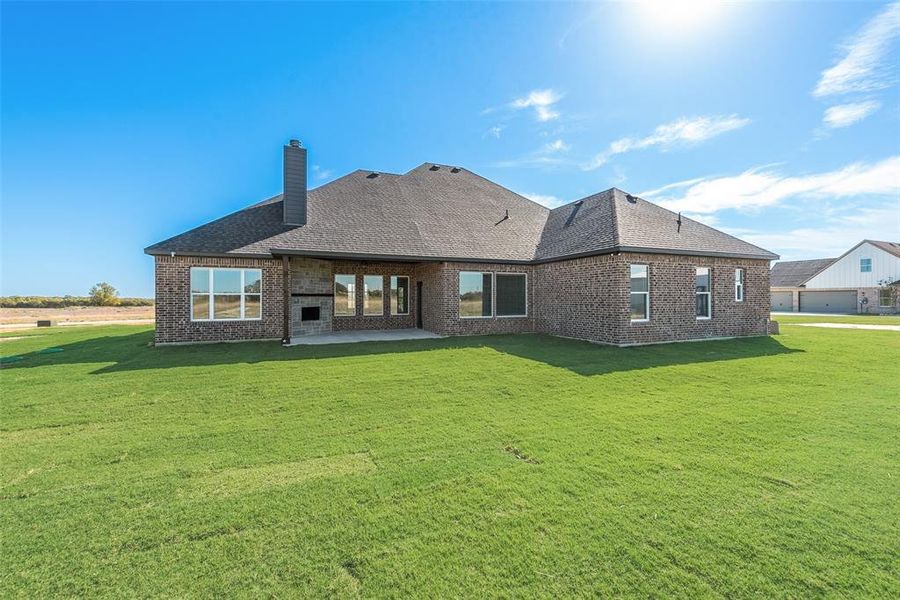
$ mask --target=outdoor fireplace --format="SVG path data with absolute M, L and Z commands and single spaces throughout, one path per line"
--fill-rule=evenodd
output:
M 301 322 L 314 321 L 320 321 L 320 306 L 303 306 L 301 309 Z

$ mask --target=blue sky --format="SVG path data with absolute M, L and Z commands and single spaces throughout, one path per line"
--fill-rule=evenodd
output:
M 461 165 L 552 207 L 614 185 L 683 212 L 793 259 L 836 255 L 863 238 L 900 240 L 900 88 L 898 84 L 900 5 L 874 2 L 721 4 L 695 1 L 592 4 L 424 4 L 2 3 L 2 261 L 1 294 L 84 294 L 95 281 L 108 280 L 125 295 L 152 296 L 152 259 L 142 254 L 143 247 L 281 191 L 281 144 L 296 136 L 310 149 L 311 187 L 358 168 L 401 173 L 425 161 Z

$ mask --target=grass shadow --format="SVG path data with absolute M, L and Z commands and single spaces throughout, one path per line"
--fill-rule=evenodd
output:
M 279 342 L 257 342 L 158 347 L 150 346 L 153 335 L 150 330 L 136 333 L 98 336 L 56 346 L 59 350 L 49 353 L 44 349 L 19 355 L 22 359 L 4 364 L 4 369 L 23 369 L 62 364 L 102 364 L 92 373 L 100 374 L 151 369 L 164 369 L 234 364 L 255 364 L 276 361 L 294 361 L 317 360 L 385 354 L 410 353 L 471 348 L 489 348 L 501 353 L 569 370 L 580 375 L 589 376 L 666 366 L 751 358 L 786 354 L 803 351 L 787 348 L 773 337 L 761 337 L 621 348 L 538 334 L 505 335 L 306 346 L 282 347 Z

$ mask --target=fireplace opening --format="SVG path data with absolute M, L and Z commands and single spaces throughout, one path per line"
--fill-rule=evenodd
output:
M 316 306 L 310 306 L 306 307 L 301 307 L 301 321 L 320 321 L 320 307 Z

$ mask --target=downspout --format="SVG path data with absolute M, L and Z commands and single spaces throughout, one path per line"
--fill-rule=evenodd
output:
M 282 345 L 288 345 L 291 341 L 291 285 L 290 260 L 287 255 L 282 255 L 283 281 L 283 330 Z

